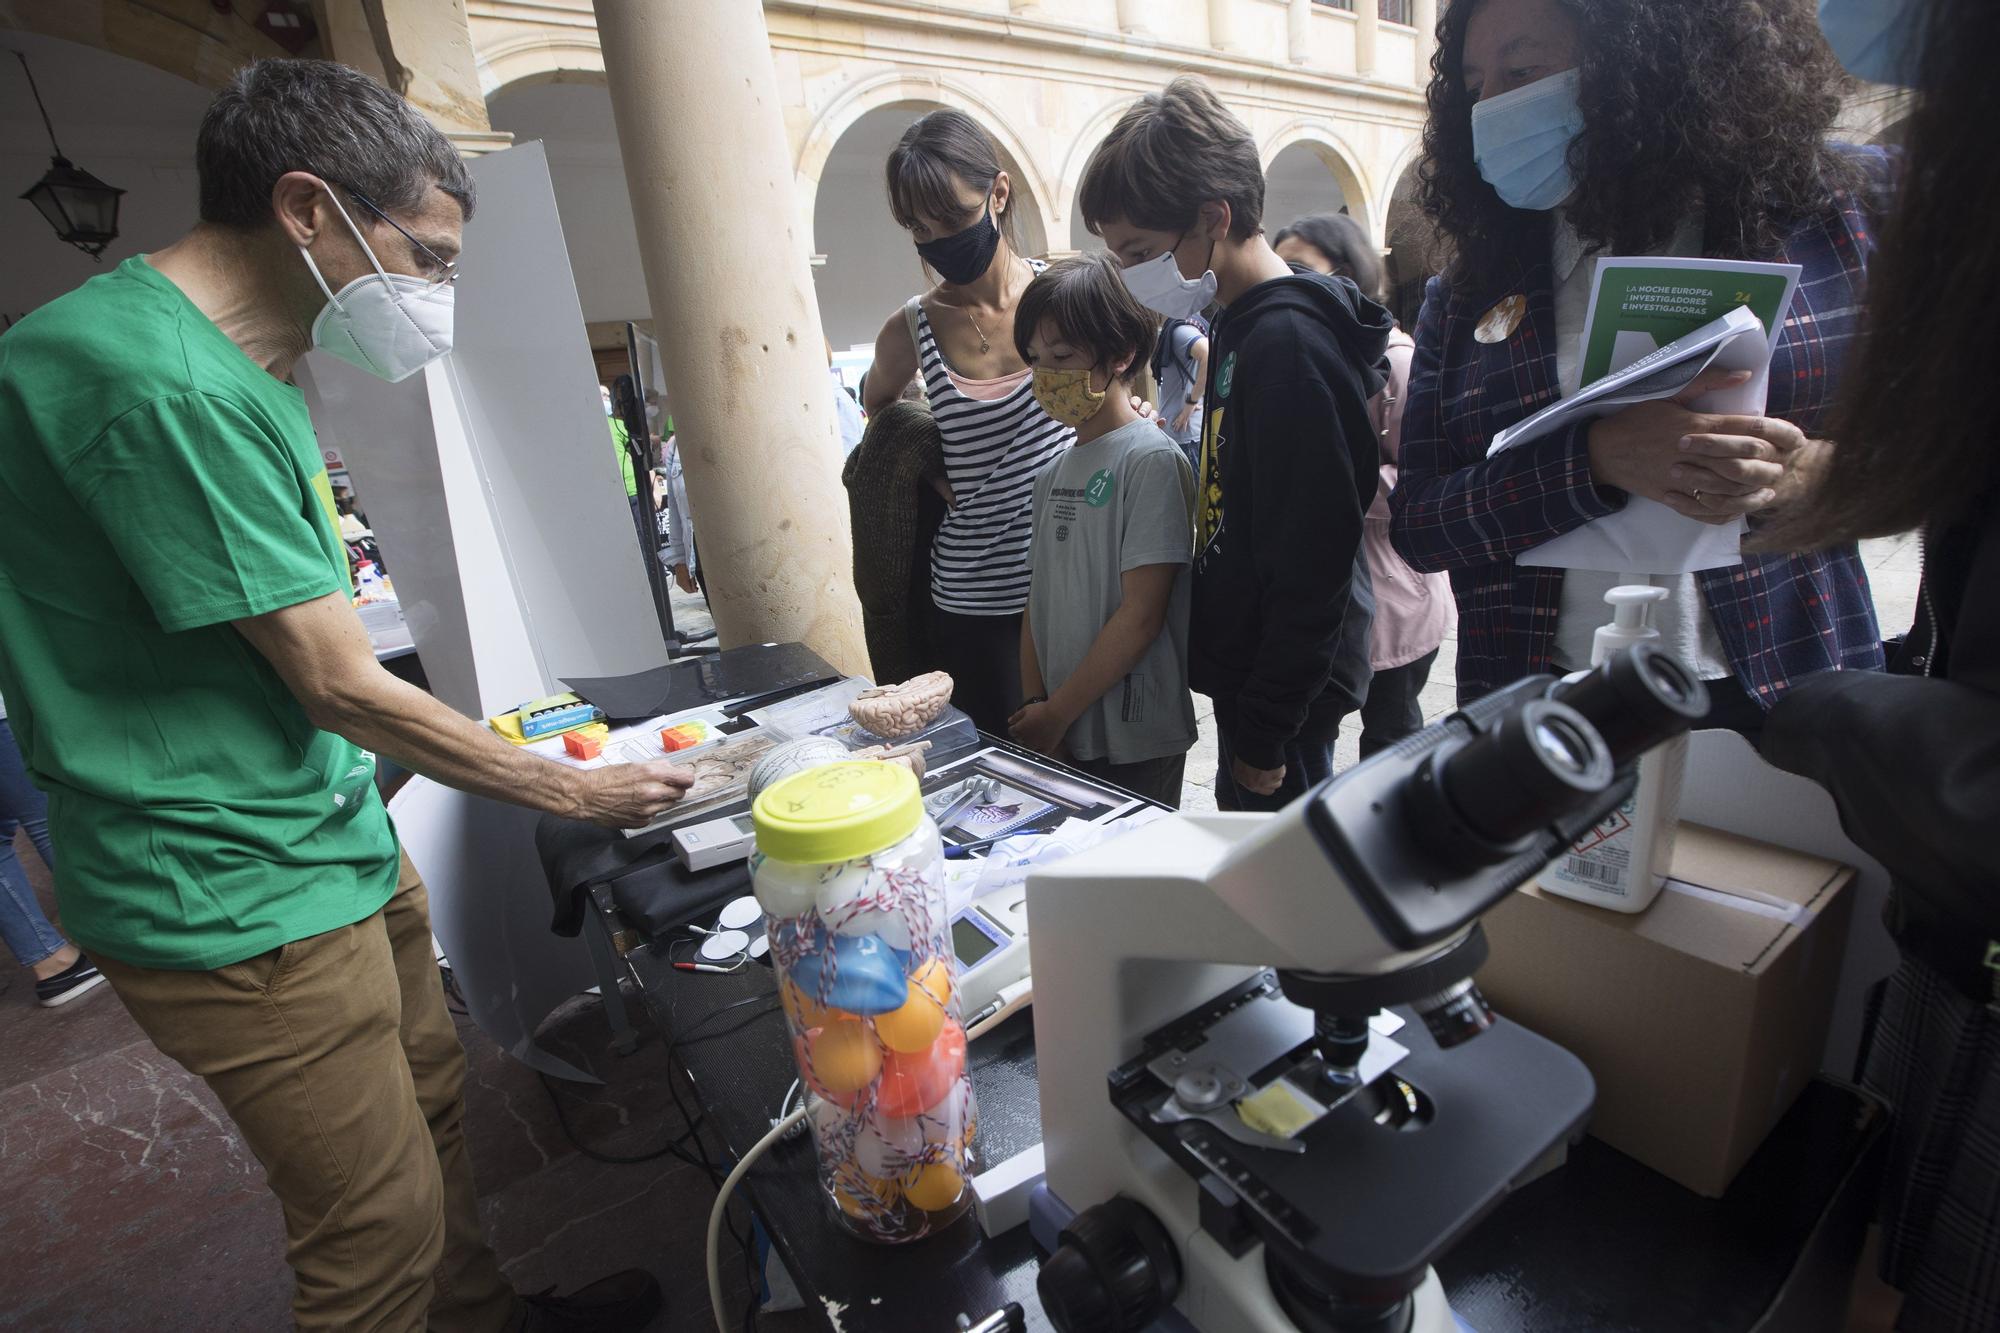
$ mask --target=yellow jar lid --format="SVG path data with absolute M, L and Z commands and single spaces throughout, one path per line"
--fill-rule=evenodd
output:
M 916 777 L 900 765 L 878 762 L 845 762 L 826 765 L 795 774 L 766 789 L 755 802 L 752 812 L 758 850 L 775 861 L 800 864 L 837 863 L 871 855 L 897 844 L 917 829 L 925 813 Z

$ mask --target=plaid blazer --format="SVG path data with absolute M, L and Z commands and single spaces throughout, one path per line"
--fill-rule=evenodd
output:
M 1391 497 L 1393 544 L 1412 568 L 1450 574 L 1459 610 L 1457 678 L 1461 704 L 1528 674 L 1550 671 L 1564 571 L 1515 565 L 1515 555 L 1623 507 L 1626 493 L 1592 483 L 1586 444 L 1588 422 L 1486 459 L 1491 437 L 1557 399 L 1552 261 L 1546 248 L 1507 283 L 1474 282 L 1457 291 L 1431 278 L 1419 318 L 1402 441 L 1400 480 Z M 1848 546 L 1808 555 L 1747 557 L 1741 565 L 1696 575 L 1731 665 L 1748 693 L 1767 708 L 1800 676 L 1830 669 L 1880 669 L 1884 661 L 1870 590 L 1856 547 Z M 1821 216 L 1797 228 L 1775 258 L 1803 270 L 1772 361 L 1767 415 L 1788 419 L 1813 437 L 1839 393 L 1842 364 L 1861 320 L 1864 273 L 1876 243 L 1872 225 L 1893 188 L 1894 162 L 1882 148 L 1843 149 L 1864 183 Z M 1509 292 L 1526 295 L 1527 313 L 1511 338 L 1483 345 L 1473 338 L 1479 317 Z

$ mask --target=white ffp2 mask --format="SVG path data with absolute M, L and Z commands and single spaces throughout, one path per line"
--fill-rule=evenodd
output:
M 1217 290 L 1217 278 L 1212 269 L 1206 270 L 1200 279 L 1190 280 L 1182 276 L 1172 250 L 1153 258 L 1121 269 L 1121 277 L 1131 295 L 1143 305 L 1167 319 L 1191 319 L 1213 303 Z
M 299 249 L 328 302 L 311 326 L 312 346 L 385 380 L 397 383 L 452 350 L 455 287 L 449 283 L 431 284 L 420 278 L 386 272 L 336 196 L 328 194 L 376 272 L 353 280 L 336 293 L 330 289 L 308 251 Z

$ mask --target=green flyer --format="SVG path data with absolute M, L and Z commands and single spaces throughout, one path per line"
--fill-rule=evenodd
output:
M 1789 305 L 1800 273 L 1798 266 L 1741 261 L 1641 257 L 1604 259 L 1597 266 L 1586 332 L 1580 384 L 1586 386 L 1741 306 L 1747 306 L 1770 334 Z

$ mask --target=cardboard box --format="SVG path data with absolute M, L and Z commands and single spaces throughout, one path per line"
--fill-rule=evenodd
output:
M 1852 907 L 1852 870 L 1830 861 L 1684 823 L 1675 846 L 1672 881 L 1645 913 L 1621 915 L 1525 886 L 1483 919 L 1493 955 L 1476 979 L 1497 1011 L 1569 1049 L 1584 1061 L 1597 1081 L 1597 1102 L 1587 1132 L 1702 1195 L 1718 1197 L 1818 1069 Z

